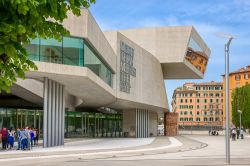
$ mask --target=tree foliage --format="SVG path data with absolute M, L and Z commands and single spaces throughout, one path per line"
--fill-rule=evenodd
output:
M 250 85 L 246 85 L 240 88 L 237 88 L 233 91 L 232 96 L 232 119 L 233 123 L 237 126 L 240 126 L 240 120 L 239 122 L 240 116 L 239 118 L 240 114 L 239 112 L 238 114 L 238 110 L 241 110 L 242 112 L 242 126 L 244 126 L 246 128 L 250 128 Z
M 95 2 L 95 0 L 0 0 L 0 92 L 3 90 L 10 92 L 10 86 L 15 82 L 17 77 L 25 79 L 25 72 L 29 70 L 36 70 L 37 68 L 33 62 L 28 59 L 26 50 L 23 46 L 28 43 L 30 38 L 34 39 L 38 36 L 45 38 L 54 38 L 60 40 L 61 35 L 69 35 L 69 33 L 62 25 L 63 20 L 67 18 L 67 12 L 70 11 L 75 15 L 79 16 L 81 13 L 81 8 L 88 8 L 90 4 Z

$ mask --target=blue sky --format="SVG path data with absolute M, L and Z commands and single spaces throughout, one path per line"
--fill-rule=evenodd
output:
M 92 5 L 90 9 L 95 18 L 102 30 L 111 30 L 144 27 L 174 26 L 193 25 L 210 48 L 212 53 L 209 61 L 204 79 L 194 80 L 167 80 L 165 81 L 169 102 L 170 104 L 173 91 L 176 87 L 180 86 L 185 82 L 221 81 L 221 76 L 224 72 L 224 45 L 228 39 L 219 38 L 214 34 L 222 32 L 236 35 L 238 38 L 233 41 L 230 48 L 230 71 L 236 70 L 245 66 L 250 65 L 250 0 L 168 0 L 96 0 L 96 4 Z

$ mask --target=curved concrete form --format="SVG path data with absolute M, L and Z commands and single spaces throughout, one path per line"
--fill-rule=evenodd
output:
M 62 23 L 70 32 L 71 36 L 66 37 L 64 36 L 60 42 L 52 39 L 38 39 L 34 40 L 26 47 L 31 59 L 34 60 L 38 68 L 38 71 L 30 71 L 26 73 L 27 80 L 19 80 L 12 88 L 12 95 L 18 98 L 27 101 L 23 107 L 41 107 L 44 111 L 44 133 L 47 133 L 44 147 L 62 145 L 64 136 L 63 132 L 64 114 L 65 110 L 70 111 L 79 111 L 83 113 L 87 110 L 95 110 L 96 112 L 106 110 L 110 115 L 113 110 L 122 115 L 123 120 L 122 129 L 122 133 L 127 136 L 136 137 L 140 137 L 156 136 L 159 116 L 169 110 L 164 79 L 194 79 L 203 77 L 210 54 L 210 50 L 192 26 L 182 27 L 168 27 L 120 30 L 107 32 L 103 33 L 89 11 L 84 9 L 81 16 L 77 17 L 70 13 L 68 15 L 68 19 Z M 7 107 L 17 106 L 13 99 L 13 103 L 8 102 Z M 86 132 L 83 126 L 84 119 L 82 113 L 82 133 Z M 96 123 L 100 127 L 100 122 L 95 120 L 87 123 Z M 58 123 L 62 126 L 58 128 Z M 48 83 L 52 82 L 53 86 Z M 55 123 L 56 120 L 60 121 Z

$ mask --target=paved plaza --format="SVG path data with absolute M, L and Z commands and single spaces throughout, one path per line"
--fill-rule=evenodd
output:
M 157 165 L 190 166 L 194 165 L 215 166 L 220 166 L 225 165 L 225 145 L 223 136 L 212 136 L 190 135 L 185 136 L 169 137 L 161 137 L 140 139 L 124 138 L 102 139 L 87 139 L 67 142 L 65 146 L 45 149 L 41 148 L 36 148 L 31 151 L 19 152 L 21 151 L 0 151 L 0 163 L 11 165 L 39 165 L 43 166 L 66 165 L 72 166 L 85 165 L 91 166 L 100 165 L 115 165 L 119 164 L 119 166 L 127 165 L 134 166 L 141 165 L 146 166 Z M 250 144 L 250 137 L 248 136 L 243 140 L 231 141 L 231 165 L 250 165 L 250 149 L 248 145 Z

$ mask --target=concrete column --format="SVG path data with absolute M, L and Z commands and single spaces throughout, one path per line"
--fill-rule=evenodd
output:
M 44 78 L 44 114 L 43 125 L 44 123 L 43 132 L 43 146 L 46 147 L 51 147 L 61 145 L 65 144 L 64 143 L 64 115 L 65 109 L 64 90 L 64 86 L 59 83 L 55 81 L 51 80 L 47 78 Z
M 149 115 L 149 111 L 147 110 L 140 109 L 136 109 L 136 115 L 135 113 L 136 117 L 135 116 L 136 120 L 136 138 L 145 138 L 149 136 L 149 119 L 148 121 Z

